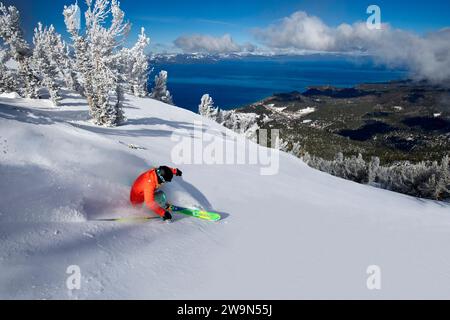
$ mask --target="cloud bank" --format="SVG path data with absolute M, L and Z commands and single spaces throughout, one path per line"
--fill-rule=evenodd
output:
M 235 42 L 229 34 L 226 34 L 221 37 L 215 37 L 207 35 L 203 35 L 197 34 L 198 35 L 182 36 L 178 38 L 174 41 L 175 46 L 176 46 L 184 52 L 187 53 L 201 52 L 204 53 L 227 53 L 246 52 L 250 52 L 254 51 L 256 47 L 250 43 L 242 44 L 242 45 Z
M 352 24 L 342 24 L 337 27 L 329 27 L 319 17 L 311 16 L 304 12 L 299 11 L 265 28 L 255 30 L 255 37 L 269 48 L 276 51 L 298 51 L 307 50 L 327 52 L 362 52 L 374 56 L 377 61 L 392 67 L 405 67 L 418 79 L 426 79 L 436 82 L 450 81 L 450 28 L 437 31 L 423 36 L 393 28 L 389 24 L 384 24 L 381 30 L 370 30 L 364 21 Z

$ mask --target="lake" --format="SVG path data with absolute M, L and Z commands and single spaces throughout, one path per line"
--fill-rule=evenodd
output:
M 176 105 L 197 112 L 201 97 L 205 92 L 211 95 L 216 105 L 223 109 L 232 109 L 258 101 L 275 93 L 297 91 L 303 92 L 308 86 L 329 85 L 340 87 L 347 87 L 366 82 L 383 82 L 407 78 L 406 71 L 389 69 L 375 64 L 367 57 L 306 56 L 300 57 L 253 57 L 238 59 L 226 59 L 213 62 L 209 61 L 184 63 L 167 63 L 152 65 L 154 70 L 150 77 L 150 86 L 153 86 L 154 76 L 161 70 L 168 70 L 168 86 L 173 96 Z

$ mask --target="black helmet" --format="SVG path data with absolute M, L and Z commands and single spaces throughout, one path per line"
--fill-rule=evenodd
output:
M 160 166 L 156 171 L 157 174 L 162 183 L 167 182 L 171 182 L 173 178 L 173 174 L 172 169 L 166 166 Z

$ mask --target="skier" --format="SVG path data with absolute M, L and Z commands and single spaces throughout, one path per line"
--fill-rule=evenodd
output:
M 172 181 L 174 175 L 181 177 L 183 171 L 165 166 L 160 166 L 162 167 L 152 169 L 140 175 L 134 183 L 131 190 L 130 197 L 130 201 L 134 207 L 135 206 L 143 205 L 144 201 L 147 207 L 163 218 L 163 221 L 172 220 L 172 216 L 171 213 L 161 206 L 155 199 L 155 195 L 158 196 L 157 193 L 162 184 Z

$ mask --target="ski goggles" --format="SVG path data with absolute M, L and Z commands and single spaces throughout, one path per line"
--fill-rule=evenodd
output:
M 161 174 L 160 169 L 156 169 L 156 173 L 159 179 L 160 179 L 162 183 L 166 183 L 166 181 L 162 175 Z

